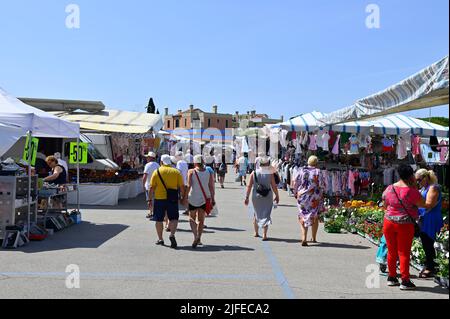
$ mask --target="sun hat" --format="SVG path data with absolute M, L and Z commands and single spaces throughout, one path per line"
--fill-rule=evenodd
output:
M 179 160 L 181 160 L 184 156 L 184 155 L 182 151 L 178 151 L 177 153 L 176 151 L 175 157 Z
M 156 154 L 153 152 L 148 152 L 150 153 L 146 154 L 146 157 L 156 158 Z
M 193 163 L 196 164 L 202 164 L 203 162 L 203 156 L 201 155 L 196 155 L 195 157 L 194 155 Z
M 205 155 L 204 160 L 207 164 L 210 164 L 214 162 L 214 157 L 212 156 L 206 156 Z
M 177 164 L 177 163 L 179 159 L 175 156 L 170 156 L 170 157 L 172 164 Z
M 270 157 L 268 156 L 261 156 L 260 159 L 260 164 L 265 165 L 270 164 Z
M 172 165 L 172 163 L 171 159 L 169 155 L 163 155 L 161 158 L 161 162 L 165 165 Z

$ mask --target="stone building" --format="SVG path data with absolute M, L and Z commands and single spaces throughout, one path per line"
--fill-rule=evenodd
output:
M 205 112 L 199 108 L 195 108 L 192 104 L 189 109 L 184 111 L 180 110 L 175 114 L 171 115 L 169 113 L 169 109 L 165 107 L 164 126 L 164 130 L 169 131 L 176 129 L 200 129 L 215 128 L 222 131 L 228 128 L 233 128 L 233 114 L 218 113 L 218 107 L 213 105 L 212 112 Z

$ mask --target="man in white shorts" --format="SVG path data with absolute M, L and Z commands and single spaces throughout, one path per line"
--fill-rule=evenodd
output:
M 147 218 L 152 218 L 153 214 L 152 210 L 150 208 L 154 206 L 150 205 L 149 199 L 149 195 L 150 183 L 153 173 L 161 166 L 156 162 L 156 155 L 154 152 L 150 152 L 146 155 L 147 163 L 144 169 L 143 182 L 143 186 L 145 190 L 146 198 L 147 203 L 149 207 L 149 215 L 148 213 Z

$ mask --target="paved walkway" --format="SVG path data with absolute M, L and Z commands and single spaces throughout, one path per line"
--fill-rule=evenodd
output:
M 35 242 L 19 250 L 11 251 L 0 250 L 0 298 L 241 298 L 444 298 L 449 299 L 448 291 L 440 288 L 430 280 L 415 280 L 419 290 L 412 292 L 402 292 L 397 288 L 387 288 L 385 283 L 386 278 L 375 275 L 369 282 L 376 284 L 380 278 L 380 288 L 366 288 L 367 268 L 374 263 L 376 247 L 364 239 L 352 234 L 327 234 L 321 228 L 318 239 L 321 243 L 302 248 L 299 243 L 299 227 L 297 223 L 295 201 L 287 196 L 286 192 L 281 192 L 281 205 L 273 214 L 274 223 L 269 232 L 272 241 L 264 242 L 252 237 L 251 211 L 243 206 L 244 191 L 230 175 L 225 190 L 218 189 L 217 201 L 220 208 L 220 216 L 207 219 L 207 227 L 203 240 L 205 246 L 194 251 L 190 247 L 193 239 L 186 216 L 182 217 L 177 238 L 180 246 L 178 250 L 155 246 L 156 235 L 153 224 L 145 219 L 145 205 L 143 197 L 121 203 L 117 208 L 83 208 L 83 224 L 65 230 L 42 242 Z M 81 273 L 81 289 L 66 289 L 66 267 L 70 264 L 78 265 Z

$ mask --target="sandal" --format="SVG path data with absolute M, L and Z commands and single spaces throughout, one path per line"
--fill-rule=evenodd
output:
M 195 249 L 196 249 L 200 242 L 201 241 L 197 239 L 195 240 L 194 241 L 192 245 L 192 248 Z
M 309 246 L 307 242 L 306 241 L 302 241 L 301 245 L 304 247 L 308 247 Z
M 435 276 L 433 272 L 430 271 L 426 272 L 428 271 L 423 271 L 419 274 L 419 278 L 423 279 L 434 278 Z

